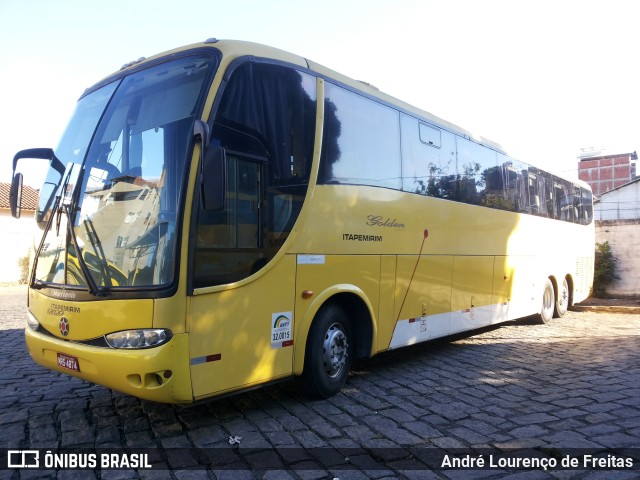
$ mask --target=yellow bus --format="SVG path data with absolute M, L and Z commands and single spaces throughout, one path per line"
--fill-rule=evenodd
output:
M 469 132 L 304 58 L 250 42 L 211 40 L 131 63 L 85 91 L 57 148 L 24 150 L 15 155 L 12 209 L 19 216 L 22 158 L 42 158 L 50 163 L 35 216 L 43 237 L 35 243 L 29 289 L 26 341 L 31 357 L 40 365 L 145 399 L 173 403 L 187 403 L 295 377 L 309 396 L 326 398 L 338 392 L 346 382 L 352 360 L 396 348 L 534 314 L 545 323 L 590 294 L 593 276 L 594 234 L 591 190 L 585 183 L 567 180 L 509 157 L 496 143 L 472 137 Z

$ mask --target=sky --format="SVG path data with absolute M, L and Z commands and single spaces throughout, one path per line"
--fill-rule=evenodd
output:
M 582 148 L 605 148 L 616 154 L 640 150 L 640 77 L 638 29 L 640 2 L 627 0 L 325 0 L 320 2 L 301 0 L 192 0 L 188 2 L 153 0 L 0 0 L 0 181 L 10 181 L 12 156 L 19 150 L 36 147 L 56 147 L 81 92 L 127 62 L 212 37 L 253 41 L 296 53 L 356 79 L 367 81 L 385 92 L 499 144 L 514 157 L 570 178 L 577 178 L 577 158 Z M 38 187 L 45 164 L 41 161 L 25 173 L 25 182 Z

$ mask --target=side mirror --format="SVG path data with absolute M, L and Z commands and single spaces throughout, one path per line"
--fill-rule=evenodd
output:
M 10 205 L 12 216 L 16 218 L 20 218 L 21 212 L 21 201 L 22 193 L 23 175 L 16 172 L 19 159 L 38 159 L 49 160 L 50 170 L 58 173 L 58 182 L 65 170 L 64 166 L 56 156 L 51 148 L 33 148 L 20 151 L 13 157 L 13 176 L 10 193 Z
M 12 216 L 17 219 L 21 217 L 21 202 L 22 198 L 23 178 L 23 173 L 16 173 L 13 177 L 10 189 L 9 202 L 10 200 L 10 208 Z
M 226 156 L 224 147 L 212 144 L 206 150 L 202 162 L 202 176 L 201 191 L 203 206 L 204 209 L 210 211 L 218 211 L 223 210 L 225 206 L 226 188 Z

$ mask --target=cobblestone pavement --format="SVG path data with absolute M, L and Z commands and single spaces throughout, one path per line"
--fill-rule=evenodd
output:
M 343 393 L 324 401 L 307 401 L 298 394 L 294 381 L 215 401 L 188 406 L 171 406 L 142 401 L 68 376 L 56 374 L 37 366 L 28 356 L 23 339 L 26 293 L 24 287 L 1 287 L 0 292 L 0 448 L 42 448 L 56 450 L 66 448 L 148 448 L 154 461 L 166 466 L 166 470 L 0 470 L 0 479 L 37 478 L 61 478 L 136 479 L 140 478 L 219 479 L 236 478 L 295 479 L 438 478 L 449 479 L 502 478 L 532 479 L 557 478 L 618 479 L 639 478 L 640 470 L 484 469 L 413 469 L 405 453 L 413 447 L 452 449 L 524 449 L 547 453 L 566 448 L 637 448 L 630 455 L 636 455 L 640 446 L 640 315 L 571 312 L 545 326 L 519 321 L 472 335 L 386 353 L 357 365 Z M 304 452 L 334 454 L 338 460 L 327 462 L 304 456 Z M 240 454 L 228 441 L 238 436 L 241 452 L 260 449 L 253 456 Z M 229 465 L 211 464 L 211 458 L 230 452 Z

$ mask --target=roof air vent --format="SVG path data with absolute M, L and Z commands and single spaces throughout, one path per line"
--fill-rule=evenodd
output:
M 138 59 L 125 64 L 119 69 L 122 70 L 141 62 L 145 60 L 145 57 L 140 57 Z

